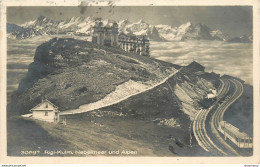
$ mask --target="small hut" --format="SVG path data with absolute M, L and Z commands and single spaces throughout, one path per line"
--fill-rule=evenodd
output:
M 32 118 L 38 120 L 49 122 L 55 122 L 55 123 L 59 122 L 59 115 L 60 111 L 59 111 L 57 106 L 56 106 L 48 100 L 47 99 L 43 99 L 41 103 L 37 105 L 29 111 L 32 112 Z

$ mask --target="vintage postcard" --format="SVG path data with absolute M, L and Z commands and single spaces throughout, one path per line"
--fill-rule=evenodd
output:
M 239 1 L 221 2 L 185 1 L 178 3 L 171 1 L 76 1 L 72 3 L 64 1 L 47 1 L 38 4 L 32 1 L 19 1 L 3 2 L 1 14 L 1 39 L 3 43 L 1 51 L 1 88 L 2 92 L 1 105 L 2 109 L 1 122 L 1 162 L 62 163 L 132 163 L 136 162 L 143 163 L 259 163 L 259 66 L 258 1 L 250 1 L 239 3 Z

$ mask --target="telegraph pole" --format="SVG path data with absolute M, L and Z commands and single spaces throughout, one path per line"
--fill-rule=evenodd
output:
M 190 135 L 190 147 L 192 147 L 192 140 L 191 127 L 192 125 L 194 120 L 191 121 L 193 122 L 191 122 L 189 127 Z

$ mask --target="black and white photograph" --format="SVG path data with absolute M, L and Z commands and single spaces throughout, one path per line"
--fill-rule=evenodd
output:
M 115 1 L 108 1 L 106 5 L 99 5 L 97 0 L 92 5 L 86 4 L 75 6 L 6 6 L 6 43 L 7 47 L 6 62 L 6 119 L 7 157 L 14 157 L 250 157 L 254 156 L 254 127 L 254 77 L 253 72 L 254 56 L 253 5 L 231 6 L 158 6 L 151 4 L 144 6 L 116 5 Z

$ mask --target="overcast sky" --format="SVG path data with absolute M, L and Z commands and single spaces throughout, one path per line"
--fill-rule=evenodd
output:
M 87 7 L 7 7 L 7 22 L 9 23 L 20 24 L 26 21 L 34 20 L 41 15 L 49 18 L 55 20 L 61 20 L 75 16 L 81 16 L 85 17 L 90 16 L 106 18 L 109 18 L 114 20 L 129 19 L 129 21 L 137 21 L 141 19 L 148 23 L 153 24 L 165 24 L 173 26 L 178 26 L 189 21 L 193 23 L 197 23 L 206 24 L 210 28 L 214 30 L 217 29 L 229 34 L 231 36 L 240 36 L 244 34 L 248 35 L 252 35 L 252 29 L 253 25 L 252 18 L 252 7 L 248 6 L 242 6 L 208 7 L 176 7 L 172 6 L 162 7 L 154 7 L 150 6 L 144 7 L 125 7 L 121 6 L 111 7 L 108 6 L 104 7 L 96 7 L 91 6 Z

